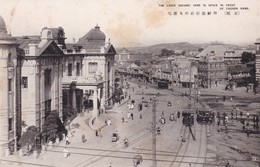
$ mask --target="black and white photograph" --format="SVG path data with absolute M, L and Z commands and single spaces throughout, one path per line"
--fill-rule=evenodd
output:
M 259 127 L 260 107 L 260 0 L 41 0 L 0 0 L 0 167 L 260 167 L 260 131 Z

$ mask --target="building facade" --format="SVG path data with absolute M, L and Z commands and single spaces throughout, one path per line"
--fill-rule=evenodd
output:
M 94 123 L 93 120 L 97 120 L 101 110 L 105 110 L 106 106 L 113 106 L 114 82 L 114 60 L 116 52 L 113 46 L 98 26 L 92 29 L 75 44 L 65 44 L 65 33 L 62 27 L 54 28 L 43 28 L 40 36 L 33 36 L 13 37 L 7 33 L 5 23 L 0 15 L 0 48 L 1 88 L 0 90 L 2 98 L 0 101 L 1 112 L 0 117 L 1 122 L 0 133 L 0 156 L 6 155 L 11 151 L 16 151 L 17 143 L 22 134 L 22 125 L 35 126 L 41 131 L 44 123 L 47 117 L 51 111 L 56 111 L 63 121 L 67 121 L 68 113 L 65 111 L 68 107 L 74 111 L 73 116 L 87 108 L 91 115 L 90 122 Z M 86 101 L 91 101 L 90 105 L 86 105 Z
M 258 92 L 259 94 L 260 90 L 260 38 L 258 38 L 255 43 L 256 47 L 256 53 L 255 68 L 255 72 L 256 70 L 255 74 L 256 88 L 256 92 Z
M 19 77 L 19 69 L 17 65 L 17 48 L 16 39 L 7 33 L 6 26 L 4 20 L 0 15 L 0 73 L 1 86 L 0 93 L 1 97 L 0 104 L 0 120 L 1 124 L 0 129 L 0 156 L 4 156 L 6 151 L 8 152 L 10 147 L 13 147 L 16 142 L 16 133 L 17 128 L 16 121 L 17 120 L 16 115 L 17 117 L 16 109 L 19 109 L 19 95 L 15 93 L 20 91 L 17 85 L 17 81 Z
M 206 57 L 199 60 L 198 77 L 198 78 L 200 81 L 200 85 L 205 88 L 217 87 L 219 86 L 223 87 L 227 82 L 227 67 L 225 63 L 224 64 L 224 59 L 220 57 L 221 58 L 211 57 Z

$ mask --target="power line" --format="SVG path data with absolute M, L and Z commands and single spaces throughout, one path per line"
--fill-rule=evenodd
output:
M 54 166 L 46 165 L 42 164 L 30 163 L 25 162 L 17 161 L 8 160 L 0 159 L 0 163 L 2 160 L 2 162 L 6 162 L 15 163 L 22 164 L 31 165 L 38 166 L 51 167 L 56 167 Z
M 111 158 L 126 159 L 133 159 L 133 157 L 126 156 L 122 156 L 110 155 L 112 154 L 108 155 L 103 155 L 99 154 L 87 153 L 71 152 L 68 153 L 73 154 L 82 155 L 93 156 L 98 157 Z M 220 164 L 204 163 L 200 162 L 180 161 L 175 160 L 174 162 L 185 163 L 200 164 L 206 165 L 217 166 L 224 166 Z M 156 161 L 163 162 L 172 162 L 172 160 L 156 159 Z M 62 151 L 46 150 L 49 152 L 63 153 Z M 141 158 L 144 160 L 153 161 L 153 159 L 147 158 Z

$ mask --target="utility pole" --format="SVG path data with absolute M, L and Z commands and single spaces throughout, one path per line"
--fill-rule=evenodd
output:
M 156 111 L 157 101 L 155 97 L 153 99 L 152 117 L 152 144 L 153 158 L 152 156 L 153 162 L 152 167 L 157 167 L 156 152 L 156 129 L 157 131 L 156 126 Z
M 189 98 L 191 102 L 191 76 L 192 64 L 192 60 L 190 63 L 189 76 Z

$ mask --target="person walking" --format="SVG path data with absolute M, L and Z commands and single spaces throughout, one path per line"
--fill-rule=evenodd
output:
M 63 149 L 64 158 L 67 158 L 69 156 L 69 152 L 66 147 Z
M 133 113 L 131 113 L 131 117 L 132 121 L 134 118 L 133 117 Z
M 68 135 L 66 137 L 66 145 L 69 145 L 70 143 Z

